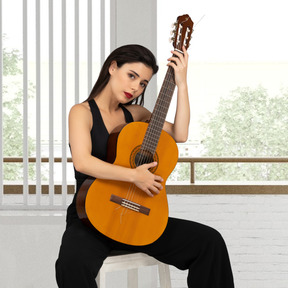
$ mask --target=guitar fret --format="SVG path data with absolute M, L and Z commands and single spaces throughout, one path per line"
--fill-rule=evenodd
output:
M 147 129 L 141 149 L 150 151 L 154 155 L 160 137 L 170 104 L 175 88 L 175 83 L 174 70 L 172 67 L 168 67 L 162 86 L 151 117 L 150 122 Z M 181 49 L 183 43 L 180 45 L 180 39 L 177 43 L 176 47 L 174 46 L 178 51 L 182 52 Z M 192 26 L 190 29 L 185 35 L 188 33 L 190 38 L 192 31 Z M 191 20 L 189 17 L 185 20 L 189 19 Z M 177 46 L 179 44 L 181 47 Z M 193 21 L 192 24 L 193 27 Z
M 154 155 L 157 147 L 158 143 L 163 127 L 171 101 L 175 88 L 174 71 L 172 67 L 168 67 L 162 86 L 151 117 L 141 148 L 148 151 Z

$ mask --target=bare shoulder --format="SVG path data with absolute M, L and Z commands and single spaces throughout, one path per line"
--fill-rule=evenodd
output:
M 130 112 L 132 114 L 134 121 L 139 121 L 144 122 L 150 119 L 151 115 L 151 112 L 147 109 L 144 107 L 139 105 L 133 104 L 134 105 L 129 105 L 125 106 Z
M 75 104 L 70 110 L 69 116 L 71 117 L 71 116 L 73 117 L 79 114 L 79 115 L 83 116 L 86 115 L 84 114 L 89 115 L 90 108 L 88 103 L 86 102 L 82 102 L 84 103 Z
M 90 123 L 92 119 L 92 116 L 91 116 L 89 104 L 86 102 L 82 102 L 84 103 L 76 104 L 70 109 L 69 117 L 69 121 L 73 121 L 74 120 L 76 121 Z
M 87 102 L 82 102 L 84 103 L 75 104 L 75 105 L 71 107 L 70 112 L 71 113 L 75 114 L 74 113 L 78 114 L 76 113 L 81 113 L 86 112 L 90 110 L 89 106 Z

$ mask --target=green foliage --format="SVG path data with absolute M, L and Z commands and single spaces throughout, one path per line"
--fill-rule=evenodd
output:
M 22 73 L 20 69 L 18 67 L 18 63 L 21 58 L 18 50 L 14 50 L 8 51 L 7 50 L 5 47 L 2 51 L 3 51 L 3 76 L 14 75 L 20 74 Z
M 175 168 L 169 177 L 169 179 L 167 180 L 174 182 L 189 181 L 190 177 L 190 163 L 177 163 L 176 167 Z
M 288 94 L 287 90 L 281 91 L 281 95 L 274 97 L 270 97 L 265 89 L 261 86 L 254 90 L 248 87 L 235 89 L 228 98 L 222 98 L 216 111 L 208 116 L 208 121 L 202 123 L 202 130 L 204 133 L 202 142 L 204 149 L 204 156 L 223 157 L 227 156 L 244 157 L 256 157 L 260 156 L 273 157 L 284 156 L 288 155 L 288 112 Z M 287 180 L 287 164 L 232 163 L 220 164 L 198 164 L 196 170 L 196 179 L 203 180 Z
M 8 51 L 5 47 L 3 50 L 3 83 L 11 83 L 3 86 L 3 101 L 2 105 L 3 109 L 3 153 L 4 157 L 23 157 L 23 118 L 22 114 L 23 104 L 23 90 L 19 81 L 19 75 L 21 76 L 22 72 L 20 66 L 22 59 L 18 51 L 14 50 Z M 4 168 L 4 176 L 5 180 L 21 180 L 23 177 L 22 164 L 15 164 L 5 163 Z M 34 151 L 34 142 L 30 136 L 28 139 L 28 151 L 29 157 Z M 28 93 L 30 95 L 34 95 L 34 87 L 30 84 Z M 35 173 L 34 168 L 29 166 L 29 175 L 32 177 Z

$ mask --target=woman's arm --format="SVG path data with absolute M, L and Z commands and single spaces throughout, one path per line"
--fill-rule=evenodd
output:
M 190 119 L 190 111 L 188 91 L 187 80 L 188 56 L 187 50 L 183 46 L 183 54 L 177 51 L 171 51 L 176 57 L 172 57 L 167 60 L 171 61 L 167 64 L 174 69 L 175 75 L 175 80 L 177 87 L 177 104 L 175 116 L 173 124 L 166 121 L 164 125 L 163 129 L 167 132 L 173 137 L 176 142 L 183 142 L 187 141 L 188 135 L 188 131 Z
M 91 155 L 92 147 L 90 132 L 92 125 L 92 117 L 89 108 L 83 104 L 78 104 L 73 106 L 69 115 L 69 141 L 71 149 L 73 163 L 76 170 L 82 173 L 96 178 L 123 181 L 134 183 L 138 187 L 150 196 L 154 193 L 158 194 L 162 187 L 161 182 L 164 180 L 159 176 L 152 174 L 148 169 L 155 166 L 157 163 L 151 163 L 142 165 L 134 169 L 124 167 L 110 164 Z

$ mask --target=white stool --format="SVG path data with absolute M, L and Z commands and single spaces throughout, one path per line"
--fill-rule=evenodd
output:
M 102 266 L 97 276 L 96 280 L 98 288 L 106 288 L 106 281 L 105 276 L 106 272 L 109 272 L 123 270 L 128 270 L 128 277 L 127 281 L 128 285 L 128 288 L 138 288 L 138 268 L 145 266 L 151 266 L 158 265 L 159 280 L 161 288 L 171 288 L 170 271 L 169 266 L 160 262 L 154 258 L 145 254 L 141 253 L 135 253 L 127 251 L 112 251 L 112 253 L 107 257 Z

